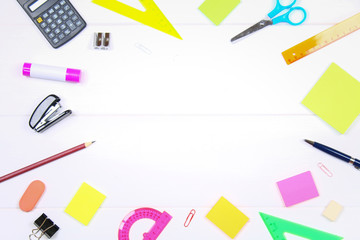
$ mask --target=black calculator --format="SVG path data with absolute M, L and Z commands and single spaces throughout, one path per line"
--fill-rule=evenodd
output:
M 45 37 L 52 46 L 52 47 L 57 48 L 61 46 L 66 43 L 73 38 L 86 27 L 86 23 L 73 6 L 68 0 L 17 0 Z

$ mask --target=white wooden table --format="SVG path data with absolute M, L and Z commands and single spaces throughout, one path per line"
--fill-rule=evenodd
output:
M 358 118 L 343 136 L 302 105 L 301 101 L 333 61 L 359 80 L 360 31 L 356 32 L 289 66 L 284 61 L 281 52 L 310 37 L 359 12 L 360 0 L 303 0 L 297 3 L 308 11 L 308 19 L 303 25 L 295 27 L 285 24 L 268 27 L 235 44 L 229 42 L 231 37 L 263 18 L 275 6 L 272 0 L 243 0 L 220 26 L 215 26 L 197 9 L 204 0 L 156 0 L 157 4 L 184 40 L 177 39 L 96 5 L 89 0 L 72 0 L 73 4 L 88 23 L 87 28 L 68 44 L 56 50 L 51 47 L 16 1 L 12 0 L 2 4 L 0 19 L 0 125 L 1 176 L 12 171 L 84 142 L 96 140 L 89 148 L 0 184 L 0 219 L 1 239 L 26 239 L 34 226 L 32 222 L 44 212 L 62 228 L 52 239 L 117 239 L 118 226 L 125 215 L 136 208 L 149 207 L 168 212 L 174 217 L 159 238 L 163 240 L 206 239 L 216 240 L 230 239 L 204 216 L 222 195 L 251 219 L 235 239 L 253 240 L 272 239 L 258 213 L 263 212 L 342 236 L 349 240 L 359 239 L 357 226 L 360 219 L 360 173 L 350 166 L 307 145 L 304 138 L 321 142 L 359 158 L 360 122 Z M 313 175 L 321 196 L 289 208 L 285 208 L 275 182 L 309 170 Z M 107 196 L 105 201 L 88 226 L 84 226 L 63 211 L 82 183 L 86 182 Z M 41 134 L 36 133 L 28 127 L 28 120 L 37 103 L 51 93 L 58 95 L 64 108 L 73 109 L 73 115 Z M 83 69 L 82 83 L 73 84 L 22 77 L 21 69 L 24 62 L 29 62 Z M 22 212 L 17 205 L 28 184 L 37 178 L 46 184 L 46 191 L 35 209 L 28 213 Z M 111 33 L 112 48 L 109 52 L 92 50 L 93 33 L 107 31 Z M 330 222 L 320 214 L 332 199 L 344 205 L 344 210 L 337 222 Z M 131 234 L 133 240 L 138 240 L 152 225 L 152 221 L 143 220 L 134 225 Z M 330 179 L 316 165 L 321 160 L 335 175 Z M 191 209 L 198 211 L 189 227 L 182 226 Z M 135 46 L 139 44 L 150 50 L 150 55 Z M 123 0 L 124 3 L 139 5 L 135 0 Z

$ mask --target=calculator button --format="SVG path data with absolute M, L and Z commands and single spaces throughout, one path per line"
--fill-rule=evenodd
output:
M 58 12 L 59 16 L 60 15 L 64 14 L 64 10 L 60 9 Z
M 75 15 L 71 18 L 73 20 L 71 21 L 76 21 L 78 18 L 79 17 Z
M 73 30 L 76 28 L 76 27 L 72 21 L 70 20 L 69 19 L 66 23 L 72 31 Z
M 53 23 L 50 25 L 51 29 L 54 29 L 57 25 L 54 23 Z
M 68 17 L 68 16 L 66 14 L 62 16 L 62 18 L 64 21 L 69 18 Z
M 43 28 L 44 28 L 48 25 L 44 22 L 43 22 L 39 25 Z
M 54 45 L 55 44 L 59 42 L 59 39 L 58 38 L 54 38 L 53 41 Z
M 60 40 L 64 38 L 66 36 L 62 33 L 58 36 Z
M 50 15 L 48 13 L 44 13 L 43 16 L 44 20 L 45 19 Z
M 56 22 L 59 26 L 62 22 L 62 21 L 60 18 L 56 20 Z
M 67 35 L 71 33 L 72 32 L 68 29 L 67 28 L 64 32 L 66 36 Z
M 48 12 L 50 15 L 54 13 L 55 12 L 53 8 L 51 8 Z
M 78 27 L 83 23 L 79 20 L 75 23 L 77 25 L 75 26 L 79 26 Z
M 63 30 L 67 27 L 66 26 L 65 24 L 61 24 L 60 27 L 61 30 Z
M 64 8 L 65 11 L 67 11 L 71 8 L 70 7 L 69 5 L 65 5 Z
M 57 14 L 53 14 L 52 17 L 54 20 L 58 18 L 58 15 Z
M 64 5 L 66 3 L 65 0 L 61 0 L 60 3 L 60 5 Z
M 54 33 L 50 33 L 48 36 L 51 38 L 55 37 L 55 34 Z
M 58 10 L 60 7 L 59 3 L 58 5 L 57 3 L 54 7 L 55 10 Z
M 51 29 L 48 27 L 44 29 L 45 33 L 47 33 L 51 32 Z
M 53 20 L 50 18 L 49 18 L 45 21 L 49 24 L 52 23 Z
M 60 33 L 61 32 L 59 28 L 56 28 L 54 31 L 54 32 L 56 35 Z
M 69 10 L 71 11 L 68 11 L 68 15 L 71 16 L 74 14 L 73 10 Z
M 43 22 L 43 20 L 40 16 L 39 18 L 38 16 L 37 21 L 39 23 Z

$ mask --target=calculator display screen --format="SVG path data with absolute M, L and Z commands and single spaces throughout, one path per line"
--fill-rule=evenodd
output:
M 49 0 L 38 0 L 36 1 L 29 6 L 29 9 L 33 12 L 36 10 L 42 5 Z

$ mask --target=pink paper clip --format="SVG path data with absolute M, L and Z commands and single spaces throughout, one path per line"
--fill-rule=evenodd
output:
M 331 177 L 333 176 L 332 172 L 322 163 L 320 162 L 319 161 L 318 166 L 327 176 Z
M 185 222 L 184 225 L 186 227 L 188 227 L 192 220 L 196 212 L 194 209 L 192 209 L 187 217 Z

